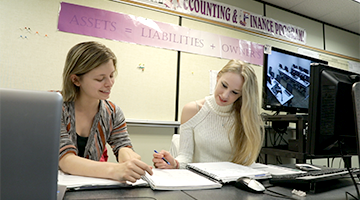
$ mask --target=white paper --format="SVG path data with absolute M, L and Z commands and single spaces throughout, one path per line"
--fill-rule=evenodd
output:
M 126 183 L 124 182 L 117 181 L 113 180 L 100 178 L 88 177 L 73 175 L 66 174 L 63 172 L 59 170 L 58 173 L 58 184 L 67 186 L 67 188 L 80 188 L 86 186 L 115 186 L 117 185 L 127 187 L 125 186 L 130 186 L 147 185 L 147 182 L 141 179 L 137 180 L 134 184 L 128 181 Z
M 148 181 L 153 190 L 189 190 L 204 189 L 217 188 L 221 188 L 221 184 L 213 181 L 205 177 L 186 169 L 153 169 L 153 175 L 146 174 L 144 178 Z

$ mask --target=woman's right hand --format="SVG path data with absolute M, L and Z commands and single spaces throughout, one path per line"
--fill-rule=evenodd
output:
M 126 181 L 135 182 L 143 176 L 147 172 L 151 175 L 153 175 L 152 167 L 140 160 L 136 158 L 130 158 L 122 163 L 106 162 L 95 161 L 80 157 L 72 153 L 68 153 L 59 160 L 59 166 L 62 171 L 74 175 L 86 176 L 90 177 L 105 178 L 119 181 L 123 182 Z
M 176 169 L 178 167 L 177 164 L 176 160 L 173 157 L 168 151 L 163 150 L 158 153 L 155 153 L 154 152 L 152 162 L 153 160 L 154 165 L 156 168 L 165 169 Z M 163 159 L 164 157 L 170 164 L 170 165 L 166 163 Z
M 148 165 L 139 159 L 134 158 L 121 163 L 116 163 L 116 166 L 114 166 L 111 175 L 112 173 L 112 179 L 122 181 L 129 181 L 134 183 L 135 182 L 143 176 L 147 172 L 151 175 L 153 174 L 152 169 L 152 167 Z

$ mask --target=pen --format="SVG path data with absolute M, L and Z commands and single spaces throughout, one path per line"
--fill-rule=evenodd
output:
M 162 158 L 169 166 L 170 164 L 163 156 Z M 155 150 L 154 151 L 155 153 L 159 153 Z

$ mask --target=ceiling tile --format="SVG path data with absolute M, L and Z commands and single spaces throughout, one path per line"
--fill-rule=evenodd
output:
M 357 3 L 352 0 L 262 0 L 262 2 L 266 2 L 302 15 L 339 27 L 360 34 L 360 3 Z

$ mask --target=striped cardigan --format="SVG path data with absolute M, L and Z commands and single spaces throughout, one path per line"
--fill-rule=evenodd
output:
M 118 160 L 118 150 L 122 147 L 128 147 L 133 148 L 127 130 L 124 114 L 118 106 L 107 100 L 101 100 L 99 104 L 99 112 L 95 115 L 90 134 L 85 148 L 84 157 L 92 160 L 99 161 L 105 148 L 106 142 L 111 146 L 116 157 Z M 77 138 L 75 126 L 75 111 L 74 102 L 64 102 L 61 121 L 61 132 L 60 143 L 59 160 L 65 155 L 69 153 L 77 154 Z

